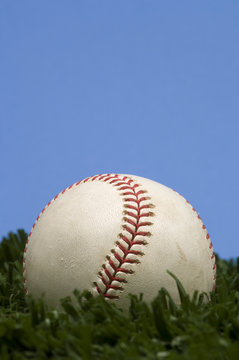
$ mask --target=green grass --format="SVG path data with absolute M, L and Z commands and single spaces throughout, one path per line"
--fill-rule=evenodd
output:
M 181 308 L 176 306 L 165 289 L 161 289 L 150 306 L 143 302 L 142 297 L 130 296 L 131 302 L 128 312 L 123 312 L 113 304 L 105 301 L 102 297 L 94 298 L 87 292 L 81 294 L 75 290 L 78 305 L 74 306 L 69 298 L 63 299 L 62 304 L 64 311 L 59 312 L 55 309 L 48 309 L 42 301 L 34 301 L 31 297 L 26 301 L 23 290 L 22 269 L 22 261 L 23 251 L 27 235 L 22 229 L 15 234 L 11 233 L 0 242 L 0 359 L 43 359 L 47 358 L 60 359 L 102 359 L 106 360 L 149 359 L 239 359 L 239 261 L 225 261 L 217 258 L 218 273 L 216 291 L 212 295 L 212 301 L 206 304 L 202 302 L 202 297 L 197 294 L 190 300 L 179 281 L 175 278 L 181 298 Z

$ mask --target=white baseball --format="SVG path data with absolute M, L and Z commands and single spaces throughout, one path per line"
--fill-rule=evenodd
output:
M 188 202 L 175 191 L 163 185 L 145 178 L 129 175 L 106 174 L 88 178 L 72 185 L 55 197 L 40 213 L 29 235 L 24 253 L 23 272 L 25 292 L 37 297 L 45 294 L 45 300 L 49 305 L 58 306 L 61 298 L 72 294 L 74 289 L 84 290 L 88 289 L 94 295 L 100 294 L 107 299 L 115 301 L 123 308 L 128 302 L 127 293 L 139 294 L 143 292 L 145 301 L 150 302 L 157 294 L 161 286 L 166 288 L 178 304 L 179 300 L 175 280 L 167 273 L 167 269 L 177 276 L 191 296 L 196 289 L 208 293 L 215 288 L 216 270 L 215 258 L 210 238 L 200 217 Z

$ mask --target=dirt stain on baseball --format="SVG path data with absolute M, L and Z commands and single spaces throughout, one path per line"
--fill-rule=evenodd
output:
M 180 258 L 184 261 L 187 261 L 187 259 L 183 251 L 178 243 L 176 241 L 176 245 L 179 253 Z

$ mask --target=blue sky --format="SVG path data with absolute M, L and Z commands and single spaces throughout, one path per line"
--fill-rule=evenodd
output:
M 239 1 L 162 1 L 158 0 L 88 1 L 11 1 L 3 0 L 0 4 L 0 99 L 0 158 L 1 166 L 0 189 L 0 238 L 19 228 L 24 228 L 28 233 L 38 214 L 49 200 L 64 188 L 80 179 L 99 173 L 120 173 L 133 174 L 150 178 L 175 189 L 186 197 L 195 207 L 204 221 L 211 236 L 215 251 L 223 258 L 239 256 L 238 215 L 238 184 L 239 176 L 238 161 L 239 139 Z

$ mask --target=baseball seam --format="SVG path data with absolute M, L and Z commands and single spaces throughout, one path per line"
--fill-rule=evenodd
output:
M 146 238 L 151 236 L 151 234 L 147 228 L 153 224 L 149 221 L 143 221 L 140 219 L 154 216 L 154 213 L 147 210 L 155 206 L 149 201 L 150 197 L 145 196 L 146 190 L 136 190 L 140 185 L 133 182 L 135 181 L 125 176 L 126 177 L 111 180 L 111 178 L 105 180 L 105 181 L 112 180 L 108 183 L 115 185 L 124 197 L 123 200 L 125 210 L 123 212 L 123 219 L 122 232 L 118 234 L 118 239 L 115 243 L 115 247 L 111 249 L 111 255 L 107 255 L 106 260 L 102 267 L 101 271 L 99 272 L 97 281 L 93 284 L 97 292 L 108 299 L 118 299 L 120 294 L 124 289 L 122 285 L 127 282 L 126 278 L 130 275 L 134 273 L 134 265 L 140 263 L 139 258 L 144 255 L 143 249 L 148 243 Z M 148 231 L 144 231 L 146 226 Z
M 205 234 L 206 241 L 209 243 L 208 249 L 209 249 L 210 258 L 212 263 L 213 279 L 212 291 L 216 290 L 215 289 L 216 281 L 216 263 L 215 254 L 213 248 L 212 242 L 208 232 L 205 225 L 204 224 L 201 217 L 200 216 L 197 212 L 195 208 L 191 205 L 189 201 L 185 199 L 182 195 L 175 190 L 174 190 L 177 194 L 183 198 L 194 213 L 197 218 L 201 223 L 201 226 Z
M 202 229 L 204 230 L 206 239 L 209 244 L 208 249 L 209 247 L 210 258 L 212 262 L 213 278 L 213 282 L 212 291 L 216 290 L 215 289 L 216 281 L 216 263 L 215 254 L 213 248 L 212 242 L 208 232 L 207 231 L 206 227 L 203 222 L 200 216 L 197 212 L 195 208 L 186 200 L 186 202 L 192 209 L 198 219 L 201 223 Z

